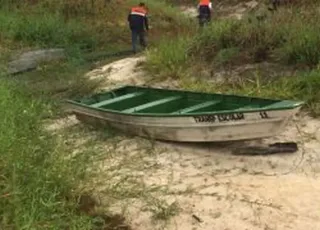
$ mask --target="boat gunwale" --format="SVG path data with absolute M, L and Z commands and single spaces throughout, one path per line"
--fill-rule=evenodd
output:
M 252 109 L 238 110 L 234 112 L 229 110 L 222 110 L 218 112 L 219 111 L 206 112 L 192 113 L 180 114 L 150 113 L 125 113 L 115 110 L 106 109 L 100 108 L 95 108 L 79 103 L 71 101 L 67 101 L 67 103 L 75 105 L 84 108 L 101 112 L 120 115 L 128 116 L 145 117 L 192 117 L 196 116 L 215 115 L 221 114 L 240 113 L 251 113 L 267 111 L 275 111 L 292 110 L 298 107 L 302 106 L 302 104 L 284 108 L 284 107 L 280 108 L 276 108 L 272 109 L 268 108 L 264 109 Z
M 119 121 L 119 120 L 108 117 L 106 117 L 102 115 L 94 115 L 86 113 L 76 112 L 82 116 L 85 116 L 94 118 L 107 121 L 113 123 L 113 122 L 118 123 L 124 124 L 132 126 L 136 126 L 157 127 L 178 128 L 187 128 L 181 124 L 180 125 L 174 124 L 163 124 L 139 122 L 134 121 L 134 122 L 126 120 L 124 122 L 123 120 Z M 243 121 L 239 121 L 232 123 L 221 123 L 217 124 L 211 122 L 209 126 L 208 123 L 189 123 L 188 125 L 192 124 L 191 125 L 191 126 L 186 127 L 189 128 L 202 128 L 210 126 L 211 127 L 228 126 L 241 125 L 256 124 L 275 122 L 281 121 L 287 118 L 289 116 L 280 116 L 282 117 L 277 117 L 268 119 Z
M 301 101 L 288 100 L 274 99 L 255 97 L 232 95 L 234 94 L 222 94 L 212 93 L 193 91 L 178 89 L 168 89 L 151 87 L 126 85 L 106 92 L 96 93 L 101 94 L 111 93 L 116 91 L 130 88 L 137 89 L 155 90 L 186 93 L 191 93 L 207 95 L 213 96 L 214 95 L 223 96 L 227 96 L 256 99 L 261 100 L 269 100 L 275 103 L 283 101 L 291 102 L 291 105 L 283 106 L 275 108 L 253 108 L 249 109 L 223 110 L 206 112 L 194 112 L 181 114 L 179 113 L 175 114 L 169 113 L 132 113 L 124 112 L 116 110 L 94 107 L 79 102 L 75 100 L 68 99 L 64 100 L 65 103 L 75 105 L 81 107 L 106 113 L 110 113 L 120 115 L 130 116 L 147 117 L 189 117 L 198 116 L 213 115 L 224 114 L 249 113 L 271 111 L 292 110 L 305 104 L 305 102 Z

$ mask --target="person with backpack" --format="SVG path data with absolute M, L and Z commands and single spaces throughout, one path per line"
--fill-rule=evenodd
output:
M 147 47 L 145 36 L 145 31 L 149 30 L 147 14 L 147 8 L 145 4 L 141 2 L 138 6 L 132 7 L 132 8 L 128 16 L 128 20 L 130 29 L 131 31 L 132 45 L 132 49 L 135 54 L 137 51 L 137 41 L 139 37 L 139 42 L 142 47 L 145 48 Z

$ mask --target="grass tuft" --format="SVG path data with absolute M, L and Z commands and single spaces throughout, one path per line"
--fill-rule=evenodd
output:
M 168 204 L 165 200 L 154 198 L 149 198 L 149 200 L 147 202 L 145 210 L 148 211 L 150 211 L 154 220 L 169 221 L 172 217 L 177 215 L 178 214 L 180 210 L 179 206 L 177 202 L 172 202 L 174 203 Z

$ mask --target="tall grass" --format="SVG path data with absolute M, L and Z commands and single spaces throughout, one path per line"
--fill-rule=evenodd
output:
M 83 177 L 87 159 L 82 158 L 81 153 L 78 157 L 72 158 L 68 157 L 63 148 L 54 138 L 42 130 L 41 123 L 41 117 L 43 112 L 47 109 L 45 105 L 39 101 L 26 97 L 22 89 L 12 84 L 0 79 L 0 114 L 1 118 L 0 129 L 0 203 L 0 225 L 2 229 L 91 229 L 92 225 L 92 221 L 88 217 L 80 215 L 76 212 L 77 205 L 75 200 L 67 199 Z
M 262 19 L 256 18 L 254 13 L 239 21 L 227 19 L 218 19 L 214 21 L 207 27 L 190 37 L 185 36 L 175 40 L 170 39 L 148 53 L 146 66 L 152 75 L 173 77 L 181 81 L 184 87 L 195 87 L 205 91 L 218 90 L 225 92 L 243 93 L 249 95 L 288 98 L 305 100 L 309 109 L 316 115 L 320 114 L 318 89 L 320 81 L 319 70 L 310 71 L 316 68 L 320 62 L 320 38 L 319 34 L 320 28 L 320 22 L 315 9 L 306 4 L 302 7 L 284 7 Z M 213 72 L 217 66 L 227 67 L 252 63 L 263 62 L 261 61 L 278 62 L 288 65 L 307 66 L 309 71 L 289 77 L 278 76 L 278 80 L 266 79 L 262 81 L 240 79 L 238 83 L 228 82 L 210 85 L 201 80 L 201 71 Z M 183 76 L 197 76 L 197 81 Z
M 58 14 L 54 14 L 43 11 L 38 14 L 24 14 L 23 11 L 11 11 L 7 12 L 3 10 L 0 10 L 0 23 L 1 37 L 7 39 L 14 41 L 18 41 L 30 46 L 50 47 L 60 47 L 77 46 L 85 48 L 94 48 L 97 43 L 97 39 L 95 35 L 89 33 L 89 26 L 73 21 L 64 24 L 63 18 Z
M 235 82 L 234 80 L 208 84 L 207 82 L 201 79 L 196 80 L 188 78 L 181 78 L 181 88 L 206 92 L 223 93 L 258 97 L 273 98 L 284 99 L 301 100 L 306 102 L 305 107 L 313 116 L 320 116 L 320 94 L 319 90 L 320 84 L 320 70 L 314 70 L 309 72 L 303 72 L 294 76 L 283 77 L 274 79 L 270 79 L 263 77 L 258 74 L 252 78 L 238 78 Z
M 311 26 L 306 26 L 303 22 L 292 25 L 292 28 L 289 29 L 288 34 L 286 38 L 286 41 L 283 46 L 279 48 L 278 53 L 280 58 L 290 64 L 298 64 L 302 63 L 311 66 L 316 66 L 320 61 L 320 33 L 319 35 L 320 28 L 320 24 L 315 24 Z
M 235 48 L 239 49 L 244 54 L 244 62 L 256 62 L 268 60 L 273 61 L 280 61 L 289 64 L 302 64 L 310 66 L 316 66 L 320 60 L 320 54 L 319 50 L 320 38 L 318 31 L 320 31 L 319 22 L 319 17 L 316 16 L 313 9 L 301 11 L 294 9 L 281 9 L 273 15 L 269 15 L 265 20 L 258 20 L 252 15 L 241 21 L 227 20 L 216 20 L 208 27 L 200 33 L 194 36 L 193 40 L 190 45 L 190 56 L 198 59 L 210 61 L 215 58 L 219 51 L 224 49 Z
M 170 42 L 165 40 L 160 43 L 151 53 L 147 53 L 149 61 L 145 68 L 154 73 L 158 73 L 156 77 L 164 78 L 171 77 L 175 77 L 173 78 L 179 77 L 185 67 L 185 63 L 187 62 L 187 52 L 189 41 L 186 37 L 182 37 Z
M 125 1 L 107 1 L 103 0 L 91 1 L 82 0 L 78 1 L 67 1 L 53 0 L 51 1 L 37 1 L 33 4 L 24 3 L 22 7 L 18 4 L 8 10 L 6 7 L 0 7 L 0 26 L 1 32 L 0 39 L 9 39 L 14 41 L 21 42 L 25 45 L 43 47 L 78 47 L 93 50 L 97 49 L 104 50 L 112 48 L 115 44 L 129 47 L 131 41 L 130 32 L 127 20 L 127 16 L 131 7 L 140 2 L 135 0 Z M 169 6 L 162 1 L 148 0 L 146 2 L 149 9 L 150 15 L 149 23 L 152 28 L 148 34 L 148 43 L 152 45 L 156 44 L 163 37 L 174 36 L 178 33 L 182 34 L 189 31 L 188 27 L 190 22 L 187 18 L 177 13 L 175 8 Z
M 127 13 L 131 6 L 127 1 L 120 2 L 102 0 L 94 1 L 74 1 L 46 0 L 42 1 L 32 0 L 23 2 L 14 1 L 1 1 L 0 12 L 0 42 L 5 42 L 9 54 L 12 48 L 57 47 L 67 48 L 71 57 L 65 62 L 41 65 L 36 71 L 17 76 L 10 76 L 10 80 L 4 76 L 0 76 L 0 185 L 0 229 L 94 229 L 94 219 L 78 212 L 78 203 L 75 198 L 78 194 L 77 187 L 86 175 L 85 171 L 90 161 L 89 154 L 78 154 L 71 157 L 70 150 L 62 142 L 42 129 L 41 122 L 44 116 L 52 117 L 51 110 L 54 105 L 51 100 L 83 95 L 92 91 L 96 87 L 81 76 L 91 67 L 81 56 L 80 47 L 93 50 L 104 49 L 112 52 L 117 47 L 123 47 L 123 44 L 130 43 L 130 32 L 127 23 Z M 150 25 L 156 29 L 151 31 L 148 38 L 161 40 L 161 36 L 174 36 L 178 33 L 185 33 L 188 23 L 184 18 L 180 18 L 173 9 L 162 2 L 149 0 L 148 4 L 151 10 Z M 0 67 L 7 60 L 3 55 L 0 59 Z M 137 2 L 131 1 L 132 5 Z

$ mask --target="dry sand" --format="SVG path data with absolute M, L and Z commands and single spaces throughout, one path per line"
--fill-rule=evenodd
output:
M 103 88 L 107 88 L 111 85 L 113 86 L 117 85 L 128 84 L 143 84 L 143 72 L 138 67 L 141 63 L 145 61 L 145 56 L 138 56 L 136 57 L 132 57 L 124 58 L 101 67 L 93 70 L 86 74 L 89 79 L 96 80 L 102 80 L 100 87 Z
M 233 143 L 217 144 L 213 143 L 201 144 L 158 142 L 151 142 L 141 138 L 117 135 L 111 138 L 101 138 L 101 132 L 85 129 L 73 116 L 55 121 L 46 127 L 55 133 L 69 130 L 68 137 L 80 149 L 87 148 L 84 140 L 93 140 L 91 147 L 95 152 L 101 152 L 94 168 L 100 171 L 90 183 L 102 209 L 123 212 L 134 230 L 174 229 L 183 230 L 249 230 L 290 229 L 294 230 L 315 229 L 320 229 L 320 182 L 319 178 L 320 172 L 320 122 L 300 113 L 286 128 L 279 136 L 258 141 L 250 141 L 245 143 L 252 144 L 261 142 L 268 143 L 279 141 L 296 141 L 299 145 L 299 151 L 295 153 L 264 156 L 236 156 L 231 154 L 231 150 L 244 143 Z M 143 73 L 134 71 L 136 64 L 142 59 L 136 58 L 122 60 L 92 72 L 87 76 L 105 78 L 107 83 L 114 82 L 118 84 L 132 83 L 143 84 Z M 155 221 L 154 216 L 167 220 Z M 114 66 L 110 72 L 110 66 Z

